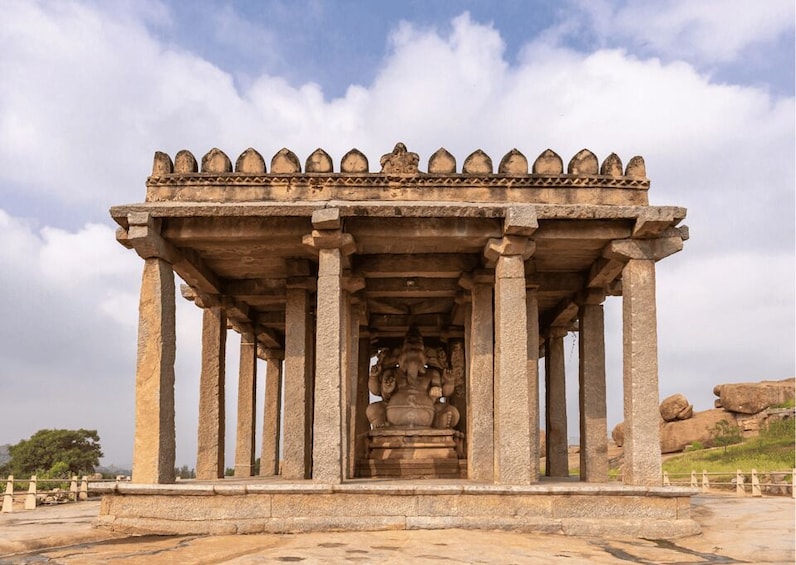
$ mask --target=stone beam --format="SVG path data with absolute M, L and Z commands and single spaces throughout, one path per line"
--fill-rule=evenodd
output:
M 163 238 L 160 234 L 160 220 L 152 217 L 148 212 L 133 212 L 128 215 L 128 226 L 127 233 L 117 230 L 117 239 L 125 246 L 134 248 L 139 255 L 145 259 L 155 257 L 161 258 L 171 264 L 175 272 L 191 286 L 206 294 L 221 294 L 221 286 L 217 277 L 198 255 L 188 249 L 180 250 Z
M 366 281 L 365 293 L 367 297 L 399 297 L 403 298 L 414 297 L 454 297 L 460 289 L 457 279 L 429 278 L 410 277 L 402 279 L 390 279 L 384 278 L 370 279 Z
M 426 278 L 455 278 L 480 266 L 480 258 L 475 255 L 467 254 L 397 254 L 395 255 L 359 255 L 354 260 L 355 271 L 369 279 L 382 278 L 421 277 Z

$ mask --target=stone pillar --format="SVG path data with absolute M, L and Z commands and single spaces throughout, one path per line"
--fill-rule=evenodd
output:
M 305 288 L 286 288 L 286 314 L 284 384 L 284 429 L 281 474 L 284 479 L 302 479 L 309 478 L 311 459 L 311 444 L 312 384 L 311 380 L 312 362 L 312 350 L 309 293 Z
M 265 350 L 266 367 L 263 424 L 263 431 L 261 441 L 260 476 L 271 476 L 279 474 L 280 419 L 281 415 L 280 405 L 282 393 L 282 370 L 284 351 L 278 350 Z
M 210 480 L 224 477 L 225 403 L 225 353 L 227 322 L 224 310 L 218 306 L 203 308 L 202 353 L 199 399 L 198 447 L 196 467 L 196 478 L 202 480 Z
M 657 357 L 657 326 L 655 292 L 655 265 L 653 260 L 639 259 L 630 259 L 622 270 L 623 307 L 623 378 L 624 400 L 624 483 L 630 485 L 656 486 L 661 484 L 661 460 L 659 426 L 658 362 Z
M 469 358 L 470 376 L 467 382 L 468 412 L 467 430 L 468 464 L 468 479 L 475 481 L 490 482 L 494 481 L 493 372 L 493 293 L 491 284 L 485 284 L 476 280 L 472 288 L 472 298 L 469 346 L 468 354 Z
M 531 482 L 538 482 L 540 473 L 540 435 L 539 422 L 540 418 L 539 411 L 539 330 L 537 289 L 527 289 L 526 298 L 527 342 L 527 370 L 529 405 L 529 425 Z
M 563 337 L 567 334 L 566 329 L 558 327 L 551 327 L 549 336 L 546 343 L 546 354 L 545 358 L 546 366 L 545 376 L 546 400 L 546 475 L 553 477 L 567 477 L 569 473 L 568 468 L 568 448 L 565 379 L 565 369 Z
M 343 368 L 341 361 L 341 349 L 343 345 L 344 323 L 342 292 L 342 255 L 340 249 L 319 249 L 319 268 L 317 288 L 315 388 L 312 459 L 312 478 L 325 483 L 340 483 L 344 477 L 342 428 L 343 420 L 341 412 L 344 408 L 341 388 Z
M 256 378 L 257 348 L 256 339 L 253 333 L 241 333 L 238 392 L 236 442 L 234 477 L 247 477 L 254 476 L 255 452 L 256 416 Z
M 367 434 L 370 429 L 370 425 L 366 413 L 367 407 L 369 403 L 369 398 L 368 381 L 371 357 L 370 350 L 370 338 L 364 334 L 364 328 L 359 328 L 358 360 L 356 373 L 357 377 L 357 382 L 355 402 L 356 406 L 355 411 L 355 461 L 365 458 L 366 450 Z
M 498 258 L 495 273 L 494 319 L 495 335 L 494 386 L 494 464 L 495 482 L 503 484 L 531 484 L 530 413 L 530 389 L 527 371 L 528 365 L 527 310 L 524 262 L 521 255 L 502 255 Z
M 136 414 L 132 477 L 133 482 L 159 484 L 175 482 L 175 449 L 174 366 L 176 346 L 175 315 L 175 287 L 173 271 L 170 264 L 159 258 L 146 258 L 144 264 L 140 293 L 135 408 Z
M 580 423 L 580 477 L 583 482 L 604 482 L 608 479 L 606 396 L 605 367 L 604 322 L 603 306 L 599 303 L 588 303 L 580 305 L 579 318 L 579 401 Z

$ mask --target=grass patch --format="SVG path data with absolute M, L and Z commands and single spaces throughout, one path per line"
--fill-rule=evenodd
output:
M 747 473 L 754 469 L 761 473 L 789 470 L 796 467 L 796 442 L 794 438 L 795 429 L 793 419 L 774 421 L 757 437 L 746 440 L 742 443 L 721 448 L 698 451 L 690 451 L 668 459 L 663 464 L 663 470 L 672 475 L 685 475 L 696 469 L 698 473 L 704 470 L 714 473 L 725 472 L 734 474 L 738 468 Z

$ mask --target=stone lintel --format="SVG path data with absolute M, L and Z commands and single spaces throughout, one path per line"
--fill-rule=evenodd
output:
M 660 237 L 661 233 L 668 228 L 676 225 L 680 220 L 680 218 L 675 218 L 674 210 L 669 208 L 646 208 L 641 211 L 635 222 L 632 234 L 633 238 L 640 239 L 647 239 Z
M 257 355 L 259 359 L 267 361 L 270 360 L 284 360 L 285 356 L 284 349 L 278 349 L 270 348 L 262 346 L 262 344 L 258 344 L 257 351 Z
M 601 257 L 596 260 L 590 268 L 587 280 L 587 288 L 602 288 L 607 286 L 615 280 L 621 273 L 624 262 L 618 259 Z M 604 256 L 609 252 L 610 242 L 603 251 Z
M 631 239 L 619 240 L 611 242 L 604 251 L 604 256 L 608 259 L 612 259 L 626 262 L 631 259 L 640 259 L 658 261 L 682 250 L 683 248 L 683 238 L 679 236 L 645 240 Z
M 280 201 L 234 202 L 163 202 L 149 201 L 144 203 L 115 206 L 110 209 L 111 215 L 118 225 L 126 229 L 129 225 L 128 215 L 137 212 L 149 213 L 155 218 L 218 217 L 311 217 L 314 212 L 327 206 L 338 208 L 342 218 L 350 217 L 455 218 L 505 218 L 506 203 L 405 201 L 333 200 L 321 202 L 301 201 L 284 202 Z M 654 209 L 668 214 L 670 210 L 675 221 L 681 221 L 686 215 L 686 208 L 671 206 L 622 205 L 573 204 L 533 204 L 538 220 L 635 220 L 646 210 Z
M 288 277 L 286 280 L 286 289 L 301 289 L 313 292 L 317 289 L 317 278 L 313 276 L 297 276 L 295 277 Z
M 573 299 L 565 299 L 558 305 L 549 320 L 548 326 L 554 327 L 569 328 L 573 320 L 577 317 L 578 311 L 578 306 Z
M 504 221 L 503 231 L 504 235 L 531 236 L 539 227 L 536 213 L 536 209 L 532 206 L 511 206 L 506 209 L 506 215 Z
M 263 345 L 268 349 L 280 349 L 284 346 L 283 341 L 279 335 L 274 330 L 257 325 L 254 331 L 258 343 Z
M 601 304 L 605 301 L 606 295 L 605 289 L 584 289 L 575 296 L 574 302 L 579 306 L 586 305 L 597 305 Z
M 350 270 L 346 269 L 343 273 L 342 286 L 344 290 L 350 293 L 355 293 L 365 288 L 366 284 L 365 278 L 362 276 L 352 274 Z

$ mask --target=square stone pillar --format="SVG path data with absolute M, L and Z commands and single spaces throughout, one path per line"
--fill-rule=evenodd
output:
M 176 347 L 175 314 L 175 287 L 173 270 L 170 264 L 158 258 L 146 258 L 144 264 L 140 295 L 136 376 L 135 425 L 132 477 L 133 482 L 154 484 L 173 483 L 175 479 L 175 447 L 174 366 Z
M 529 405 L 529 429 L 531 469 L 531 482 L 539 482 L 540 468 L 539 383 L 539 332 L 538 309 L 538 298 L 536 289 L 528 289 L 526 295 L 527 343 L 527 370 Z
M 310 317 L 309 292 L 303 288 L 286 288 L 286 314 L 284 382 L 284 399 L 283 410 L 284 414 L 283 455 L 281 470 L 282 477 L 286 479 L 309 479 L 311 464 L 311 426 L 313 393 L 312 386 L 312 328 Z
M 546 404 L 546 475 L 553 477 L 568 477 L 569 473 L 568 464 L 568 447 L 564 348 L 563 338 L 567 333 L 566 329 L 558 327 L 552 327 L 546 343 L 546 354 L 545 358 L 546 368 L 545 374 Z
M 236 443 L 234 477 L 247 477 L 254 476 L 255 452 L 256 416 L 256 378 L 257 346 L 255 337 L 253 333 L 246 332 L 241 334 L 238 391 L 237 414 Z
M 580 477 L 583 482 L 604 482 L 608 479 L 607 434 L 604 329 L 604 313 L 602 304 L 587 304 L 580 305 L 579 318 L 579 399 L 580 423 Z
M 655 262 L 649 259 L 629 259 L 622 272 L 623 308 L 623 378 L 624 400 L 624 483 L 630 485 L 660 486 L 661 482 L 660 422 L 658 380 Z
M 202 480 L 210 480 L 224 477 L 225 427 L 225 354 L 227 323 L 225 311 L 219 306 L 203 308 L 202 352 L 199 399 L 198 446 L 196 469 L 196 478 Z
M 498 258 L 495 273 L 494 320 L 495 334 L 494 389 L 494 478 L 496 483 L 522 485 L 531 483 L 531 446 L 530 413 L 531 393 L 528 375 L 527 309 L 524 261 L 521 255 L 502 255 Z
M 370 347 L 370 338 L 362 333 L 365 328 L 360 328 L 359 332 L 358 359 L 356 375 L 357 375 L 357 384 L 355 396 L 355 459 L 359 460 L 364 458 L 366 454 L 367 433 L 370 429 L 370 424 L 366 412 L 369 401 L 369 397 L 368 382 L 371 358 Z
M 472 296 L 469 346 L 468 351 L 470 369 L 467 384 L 468 417 L 467 421 L 468 479 L 475 481 L 492 482 L 494 478 L 494 442 L 493 369 L 493 295 L 492 284 L 475 283 L 472 289 Z
M 344 324 L 346 317 L 343 311 L 342 256 L 340 249 L 319 249 L 319 268 L 317 290 L 315 388 L 312 453 L 312 478 L 327 483 L 341 483 L 344 472 L 344 460 L 342 431 L 344 421 L 342 411 L 346 409 L 342 391 L 343 365 L 341 358 L 345 329 Z
M 263 424 L 263 429 L 261 441 L 261 452 L 259 476 L 273 476 L 279 474 L 280 419 L 281 415 L 280 405 L 282 393 L 282 371 L 284 352 L 280 350 L 265 350 L 266 367 Z

